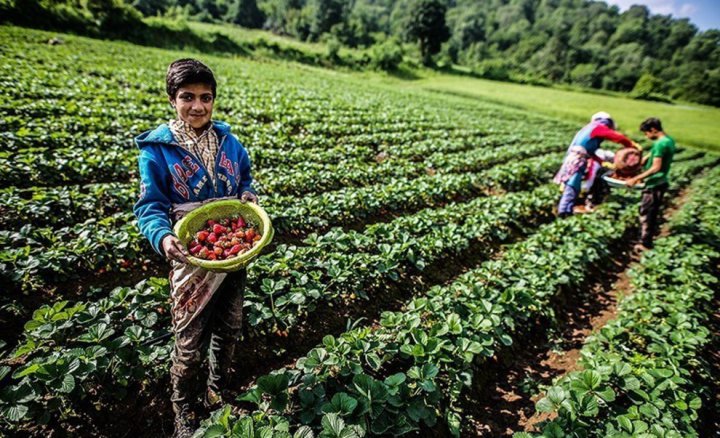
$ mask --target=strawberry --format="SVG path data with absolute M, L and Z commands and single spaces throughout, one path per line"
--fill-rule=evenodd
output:
M 237 226 L 240 228 L 245 228 L 247 225 L 245 221 L 241 215 L 237 220 Z
M 223 253 L 223 248 L 219 246 L 216 246 L 214 249 L 214 253 L 217 255 L 222 255 Z
M 217 222 L 214 220 L 208 220 L 207 223 L 208 226 L 210 227 L 214 226 Z
M 245 237 L 246 241 L 251 242 L 253 241 L 256 234 L 254 228 L 249 228 L 245 233 Z
M 229 253 L 233 255 L 237 254 L 241 251 L 242 247 L 240 244 L 235 244 L 229 251 Z
M 197 255 L 204 247 L 201 245 L 197 245 L 190 247 L 190 249 L 189 250 L 192 255 Z
M 212 244 L 216 243 L 218 240 L 218 236 L 214 233 L 210 233 L 207 237 L 206 241 Z
M 224 219 L 220 219 L 222 220 L 218 221 L 220 225 L 227 227 L 229 224 L 230 220 L 226 218 Z
M 225 249 L 222 254 L 225 259 L 226 257 L 226 259 L 232 255 L 229 249 Z
M 216 254 L 213 252 L 209 252 L 207 256 L 207 259 L 210 260 L 216 260 L 217 258 Z
M 190 249 L 190 247 L 194 247 L 199 245 L 199 241 L 196 239 L 194 239 L 190 241 L 191 242 L 187 245 Z
M 218 234 L 219 234 L 223 233 L 227 231 L 227 229 L 226 227 L 219 224 L 214 224 L 212 227 L 212 229 L 213 233 Z
M 199 258 L 204 259 L 208 259 L 209 254 L 209 250 L 205 247 L 203 247 L 198 251 L 197 256 Z
M 196 239 L 200 242 L 204 242 L 207 238 L 210 233 L 209 232 L 205 230 L 200 230 L 196 235 Z

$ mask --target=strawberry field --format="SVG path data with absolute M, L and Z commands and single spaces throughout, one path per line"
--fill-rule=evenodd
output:
M 564 322 L 562 303 L 570 296 L 589 301 L 606 265 L 616 263 L 636 235 L 639 192 L 618 191 L 595 213 L 557 221 L 553 210 L 561 192 L 550 181 L 577 126 L 492 103 L 395 87 L 335 72 L 277 62 L 203 56 L 220 80 L 214 118 L 228 122 L 251 156 L 256 190 L 277 231 L 273 245 L 248 269 L 243 336 L 232 386 L 238 400 L 206 416 L 196 436 L 274 437 L 473 436 L 473 411 L 466 401 L 489 381 L 486 371 L 507 360 L 532 337 L 551 337 Z M 164 72 L 170 62 L 187 54 L 69 36 L 56 46 L 46 43 L 54 34 L 0 26 L 0 67 L 4 103 L 0 108 L 0 270 L 4 292 L 0 299 L 0 431 L 23 436 L 169 436 L 172 431 L 168 372 L 172 345 L 167 262 L 157 257 L 139 231 L 131 209 L 139 193 L 137 152 L 131 138 L 174 117 L 164 94 Z M 720 256 L 720 157 L 687 148 L 676 156 L 668 205 L 677 207 L 655 249 L 644 254 L 630 270 L 634 292 L 620 303 L 617 317 L 596 332 L 582 349 L 581 371 L 563 376 L 536 393 L 538 415 L 545 415 L 534 429 L 515 428 L 516 436 L 697 436 L 713 406 L 713 369 L 703 358 L 714 339 L 712 313 Z

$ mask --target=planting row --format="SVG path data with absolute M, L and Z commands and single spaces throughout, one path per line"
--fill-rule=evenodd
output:
M 255 412 L 237 419 L 228 408 L 215 412 L 198 432 L 198 436 L 226 436 L 251 425 L 257 429 L 275 428 L 278 433 L 270 436 L 288 436 L 275 426 L 282 423 L 285 430 L 316 431 L 325 436 L 338 428 L 353 430 L 360 435 L 402 435 L 418 430 L 441 427 L 435 423 L 441 418 L 454 436 L 461 436 L 461 417 L 456 403 L 463 388 L 471 385 L 475 368 L 481 365 L 499 349 L 513 343 L 516 329 L 539 317 L 552 318 L 550 302 L 565 288 L 582 285 L 595 265 L 610 258 L 609 245 L 620 237 L 633 218 L 632 211 L 613 205 L 591 217 L 581 216 L 549 224 L 525 241 L 508 248 L 502 258 L 486 263 L 462 276 L 448 286 L 432 288 L 426 296 L 414 298 L 400 311 L 383 313 L 379 325 L 353 329 L 339 336 L 325 336 L 322 344 L 297 361 L 293 369 L 282 369 L 259 378 L 255 386 L 238 399 L 255 404 Z
M 410 211 L 441 204 L 463 197 L 477 196 L 485 191 L 518 189 L 547 180 L 551 171 L 557 167 L 560 156 L 543 156 L 495 167 L 484 172 L 435 176 L 428 175 L 414 179 L 391 179 L 383 183 L 361 188 L 344 189 L 311 197 L 269 197 L 263 203 L 273 219 L 273 226 L 281 233 L 304 233 L 323 229 L 329 226 L 361 221 L 370 216 L 380 213 Z M 16 232 L 0 231 L 0 241 L 4 249 L 0 252 L 0 276 L 25 289 L 81 275 L 89 271 L 126 269 L 129 263 L 143 263 L 143 254 L 149 256 L 152 250 L 139 232 L 131 213 L 124 212 L 100 220 L 92 219 L 74 226 L 57 229 L 32 227 L 29 223 Z
M 710 343 L 709 317 L 715 310 L 712 305 L 720 281 L 718 268 L 720 241 L 720 167 L 693 185 L 692 200 L 676 216 L 672 223 L 670 236 L 658 240 L 655 249 L 644 254 L 641 264 L 630 272 L 634 293 L 621 302 L 617 319 L 609 323 L 587 341 L 583 348 L 580 363 L 584 371 L 574 372 L 558 381 L 537 404 L 537 411 L 556 413 L 556 418 L 540 426 L 543 436 L 590 436 L 623 437 L 633 436 L 678 437 L 698 436 L 699 411 L 703 403 L 712 402 L 714 394 L 703 386 L 701 379 L 708 377 L 708 364 L 702 360 L 702 351 Z M 530 434 L 515 434 L 516 438 Z
M 228 406 L 214 413 L 195 436 L 229 436 L 233 433 L 253 429 L 278 437 L 290 436 L 291 429 L 299 436 L 312 436 L 315 430 L 322 436 L 402 435 L 414 430 L 434 428 L 438 418 L 444 418 L 451 433 L 461 437 L 461 414 L 455 404 L 463 388 L 472 384 L 474 370 L 502 346 L 511 344 L 516 328 L 525 326 L 538 317 L 553 319 L 551 301 L 563 288 L 583 286 L 590 272 L 610 259 L 610 243 L 622 240 L 625 231 L 636 219 L 634 206 L 623 208 L 616 204 L 604 206 L 596 215 L 575 217 L 546 226 L 525 241 L 510 247 L 502 257 L 464 275 L 449 286 L 432 288 L 426 296 L 414 299 L 400 312 L 384 312 L 380 325 L 354 329 L 338 337 L 326 336 L 322 344 L 297 361 L 294 370 L 282 369 L 259 378 L 252 389 L 237 399 L 255 404 L 257 408 L 252 414 L 237 418 Z M 637 197 L 626 193 L 614 196 L 616 200 L 637 201 Z M 676 183 L 688 182 L 690 171 L 676 179 Z
M 256 185 L 260 193 L 280 193 L 288 195 L 333 190 L 346 186 L 361 186 L 380 182 L 386 178 L 418 176 L 434 172 L 453 172 L 475 171 L 512 159 L 519 159 L 559 149 L 554 144 L 547 142 L 519 147 L 517 143 L 509 146 L 489 148 L 489 142 L 485 142 L 486 149 L 480 148 L 463 154 L 429 153 L 419 162 L 412 162 L 405 158 L 394 159 L 394 151 L 385 154 L 382 163 L 370 164 L 361 160 L 342 161 L 338 164 L 326 164 L 311 162 L 300 162 L 294 170 L 279 168 L 261 170 L 255 173 Z M 36 187 L 29 189 L 8 188 L 0 190 L 0 210 L 3 214 L 0 220 L 0 227 L 7 229 L 17 228 L 30 222 L 37 226 L 49 225 L 54 226 L 68 225 L 92 218 L 100 218 L 112 213 L 130 210 L 136 198 L 137 182 L 113 183 L 89 184 L 84 186 Z
M 102 300 L 71 305 L 65 302 L 39 309 L 26 326 L 25 341 L 13 352 L 16 360 L 20 359 L 27 365 L 14 371 L 13 392 L 33 389 L 23 404 L 26 408 L 24 418 L 44 418 L 97 386 L 99 382 L 107 382 L 106 395 L 122 395 L 129 383 L 165 375 L 169 342 L 154 347 L 149 343 L 168 328 L 166 281 L 154 280 L 132 288 L 119 288 Z M 266 312 L 276 317 L 274 306 L 283 298 L 295 308 L 285 317 L 288 322 L 305 303 L 293 300 L 304 287 L 311 294 L 300 294 L 303 300 L 332 299 L 331 295 L 346 292 L 338 298 L 343 302 L 354 299 L 349 295 L 355 288 L 389 281 L 407 268 L 417 268 L 466 247 L 472 241 L 488 242 L 502 240 L 514 223 L 516 228 L 536 219 L 543 209 L 549 214 L 556 193 L 551 185 L 529 193 L 509 194 L 499 198 L 479 199 L 470 203 L 450 206 L 443 210 L 422 212 L 414 218 L 400 218 L 393 222 L 371 226 L 364 236 L 355 233 L 334 238 L 336 254 L 322 258 L 320 253 L 330 251 L 330 241 L 308 242 L 309 247 L 316 245 L 316 260 L 311 260 L 309 269 L 288 268 L 284 262 L 260 261 L 253 266 L 249 290 L 258 289 L 269 295 L 264 297 Z M 551 226 L 546 232 L 514 247 L 501 262 L 489 262 L 482 275 L 493 272 L 503 277 L 489 287 L 502 297 L 511 297 L 525 289 L 531 276 L 515 264 L 523 263 L 529 269 L 540 265 L 552 271 L 558 266 L 572 267 L 572 260 L 559 261 L 564 252 L 560 250 L 552 261 L 531 256 L 559 244 L 564 233 L 597 237 L 593 230 L 617 238 L 617 227 L 625 226 L 626 216 L 619 222 L 609 208 L 606 225 L 579 218 Z M 62 392 L 62 380 L 46 373 L 45 369 L 53 370 L 64 364 L 70 365 L 60 370 L 73 381 L 71 389 Z M 563 283 L 569 281 L 569 277 L 540 274 L 536 282 L 554 291 L 548 280 Z M 595 247 L 589 252 L 575 252 L 587 263 L 608 251 Z M 361 280 L 352 263 L 370 267 L 365 273 L 380 272 L 367 280 Z M 266 331 L 275 320 L 251 318 L 256 330 Z M 255 298 L 248 297 L 249 314 L 262 315 Z M 521 280 L 516 289 L 498 288 L 511 278 Z M 459 302 L 456 296 L 438 292 L 438 300 L 444 295 L 446 302 Z M 478 283 L 479 277 L 468 276 L 467 284 Z M 697 171 L 698 166 L 687 166 L 686 175 Z M 90 363 L 89 367 L 74 367 L 76 360 L 78 364 Z M 278 295 L 279 289 L 285 289 L 290 295 Z M 529 306 L 531 312 L 547 307 Z M 312 284 L 326 289 L 313 291 Z
M 354 293 L 367 298 L 365 294 L 372 286 L 389 282 L 406 269 L 419 269 L 449 252 L 461 252 L 473 241 L 487 242 L 504 239 L 510 230 L 524 224 L 528 227 L 549 216 L 555 192 L 550 185 L 530 193 L 510 194 L 496 198 L 482 198 L 467 204 L 458 204 L 439 210 L 424 211 L 413 217 L 403 217 L 392 223 L 373 225 L 364 235 L 352 232 L 346 235 L 336 231 L 310 241 L 308 246 L 299 248 L 284 247 L 276 251 L 284 257 L 265 258 L 253 265 L 248 288 L 249 322 L 260 332 L 273 331 L 279 321 L 287 327 L 297 323 L 301 311 L 320 301 L 350 302 Z M 169 329 L 167 286 L 165 280 L 151 280 L 130 288 L 118 288 L 108 298 L 72 304 L 64 302 L 42 307 L 25 326 L 24 341 L 12 355 L 27 364 L 13 374 L 14 378 L 31 386 L 35 395 L 30 403 L 26 403 L 28 418 L 38 419 L 84 396 L 85 392 L 108 379 L 118 385 L 114 393 L 122 397 L 128 383 L 164 375 L 169 343 L 158 346 L 143 345 Z M 75 362 L 92 361 L 92 367 L 62 368 L 63 379 L 57 380 L 55 374 L 45 377 L 45 369 Z M 64 375 L 73 380 L 72 387 L 62 388 Z M 355 269 L 362 264 L 367 270 Z M 53 401 L 43 402 L 49 395 Z M 91 358 L 86 350 L 92 347 Z

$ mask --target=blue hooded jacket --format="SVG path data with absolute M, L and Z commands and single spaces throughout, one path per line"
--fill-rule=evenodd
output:
M 164 256 L 161 245 L 163 237 L 173 233 L 170 217 L 171 205 L 231 196 L 239 196 L 246 191 L 254 192 L 252 188 L 251 165 L 247 151 L 234 135 L 230 134 L 230 126 L 223 122 L 214 121 L 212 127 L 218 135 L 219 147 L 215 165 L 215 176 L 212 182 L 201 160 L 176 142 L 168 125 L 164 123 L 153 130 L 144 132 L 134 139 L 139 150 L 140 196 L 133 209 L 139 223 L 140 231 L 150 242 L 155 251 Z

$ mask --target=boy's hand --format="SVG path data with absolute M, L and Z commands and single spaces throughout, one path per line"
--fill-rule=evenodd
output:
M 187 257 L 189 254 L 180 241 L 175 235 L 169 234 L 162 241 L 162 248 L 167 259 L 170 260 L 174 260 L 186 264 L 188 263 Z
M 634 141 L 632 141 L 632 146 L 641 151 L 643 150 L 642 146 L 638 143 Z
M 627 180 L 626 179 L 626 184 L 628 187 L 632 187 L 639 183 L 640 181 L 640 179 L 636 178 L 631 178 Z
M 257 204 L 258 202 L 258 197 L 253 193 L 249 191 L 244 191 L 239 199 L 243 202 L 249 202 L 247 201 Z

